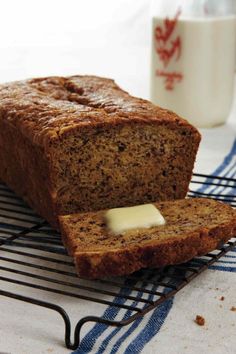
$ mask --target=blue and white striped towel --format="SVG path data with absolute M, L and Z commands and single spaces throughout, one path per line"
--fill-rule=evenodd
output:
M 107 353 L 113 354 L 117 353 L 132 354 L 139 353 L 182 354 L 196 354 L 200 351 L 205 354 L 214 352 L 220 354 L 227 353 L 236 354 L 236 313 L 230 310 L 236 303 L 236 248 L 222 258 L 206 272 L 202 274 L 173 298 L 168 300 L 143 318 L 137 320 L 128 326 L 115 328 L 100 324 L 95 324 L 82 338 L 79 349 L 72 353 L 77 354 L 94 353 L 98 354 Z M 217 169 L 212 174 L 232 178 L 236 178 L 236 139 L 231 150 Z M 205 193 L 221 193 L 226 195 L 235 193 L 236 189 L 204 185 L 198 190 Z M 119 317 L 119 309 L 110 306 L 103 312 L 103 317 L 115 320 Z M 205 327 L 199 327 L 194 323 L 194 319 L 197 314 L 203 315 L 207 321 Z M 123 318 L 129 317 L 130 313 L 128 309 Z M 118 298 L 113 301 L 120 302 L 125 301 Z M 220 297 L 224 296 L 225 300 L 221 302 Z M 148 298 L 152 300 L 152 294 Z

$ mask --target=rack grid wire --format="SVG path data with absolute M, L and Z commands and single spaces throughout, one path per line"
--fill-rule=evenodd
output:
M 23 294 L 19 291 L 9 291 L 0 288 L 0 295 L 40 306 L 57 312 L 63 318 L 65 330 L 65 344 L 68 349 L 76 349 L 80 343 L 80 335 L 82 326 L 88 322 L 95 322 L 113 326 L 124 326 L 129 324 L 150 311 L 168 299 L 172 297 L 181 289 L 220 258 L 236 246 L 236 237 L 230 240 L 220 248 L 202 257 L 197 257 L 184 264 L 165 267 L 161 269 L 144 269 L 127 276 L 93 281 L 89 280 L 85 281 L 76 275 L 72 259 L 67 254 L 61 242 L 60 234 L 55 231 L 4 184 L 0 184 L 0 268 L 1 272 L 0 279 L 1 283 L 16 285 L 17 290 L 23 289 L 27 292 Z M 187 196 L 191 198 L 200 197 L 214 198 L 236 207 L 236 179 L 194 173 Z M 105 307 L 110 306 L 121 310 L 121 319 L 115 320 L 106 317 L 90 315 L 80 318 L 74 328 L 73 339 L 71 320 L 66 310 L 52 299 L 57 295 L 78 299 L 87 303 L 92 302 Z M 41 293 L 51 294 L 50 301 L 45 301 Z M 122 315 L 122 311 L 128 313 L 124 319 Z

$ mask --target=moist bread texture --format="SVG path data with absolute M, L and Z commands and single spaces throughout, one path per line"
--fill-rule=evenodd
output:
M 113 80 L 91 76 L 73 76 L 40 78 L 0 85 L 0 178 L 53 226 L 58 227 L 58 215 L 123 206 L 127 206 L 146 203 L 154 201 L 184 198 L 187 192 L 196 154 L 201 136 L 195 128 L 172 112 L 158 107 L 145 100 L 133 97 L 118 87 Z
M 73 257 L 79 276 L 86 278 L 99 278 L 129 274 L 139 269 L 149 267 L 158 267 L 185 262 L 196 256 L 203 255 L 219 247 L 236 234 L 236 209 L 217 201 L 204 198 L 179 200 L 154 203 L 166 220 L 166 224 L 148 229 L 131 230 L 121 235 L 113 235 L 108 231 L 104 222 L 104 211 L 70 215 L 59 217 L 64 245 Z

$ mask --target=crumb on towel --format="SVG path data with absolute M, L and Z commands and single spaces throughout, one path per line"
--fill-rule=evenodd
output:
M 205 318 L 199 315 L 197 315 L 195 319 L 195 323 L 199 325 L 200 326 L 204 326 L 205 322 Z

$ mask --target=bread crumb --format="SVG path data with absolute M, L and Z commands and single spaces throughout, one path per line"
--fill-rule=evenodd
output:
M 200 326 L 204 326 L 205 324 L 205 318 L 199 315 L 197 315 L 195 319 L 195 323 L 199 325 Z
M 224 301 L 225 299 L 225 297 L 223 296 L 221 296 L 220 301 Z
M 236 312 L 236 307 L 234 306 L 232 306 L 230 310 L 234 312 Z

